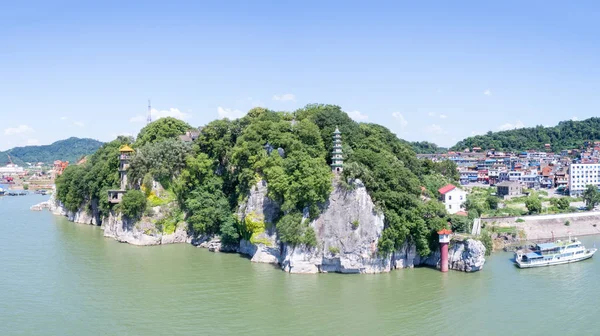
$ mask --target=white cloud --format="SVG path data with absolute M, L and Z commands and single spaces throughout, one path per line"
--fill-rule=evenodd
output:
M 39 141 L 38 139 L 34 139 L 32 138 L 27 140 L 27 145 L 39 145 Z
M 525 126 L 522 121 L 519 120 L 514 123 L 515 124 L 510 123 L 506 123 L 498 127 L 498 130 L 502 131 L 507 130 L 516 129 L 525 127 Z
M 347 113 L 353 120 L 358 121 L 364 121 L 368 120 L 368 115 L 364 114 L 363 114 L 359 111 L 355 110 Z
M 429 112 L 428 115 L 430 117 L 439 117 L 441 119 L 446 119 L 447 117 L 447 115 L 440 113 L 440 114 L 433 112 Z
M 574 116 L 570 119 L 573 121 L 579 121 L 579 118 L 575 116 Z
M 217 109 L 218 114 L 220 118 L 236 119 L 242 117 L 246 114 L 240 110 L 237 109 L 225 108 L 219 106 Z
M 85 125 L 85 123 L 80 121 L 77 121 L 73 122 L 74 125 L 80 127 L 84 127 Z
M 393 113 L 392 114 L 393 118 L 395 118 L 400 124 L 402 128 L 406 127 L 408 123 L 406 119 L 404 117 L 400 112 L 395 112 Z
M 288 93 L 286 94 L 279 95 L 275 95 L 271 98 L 274 100 L 279 101 L 296 101 L 296 98 L 294 94 Z
M 11 128 L 8 128 L 4 130 L 4 134 L 7 135 L 12 135 L 28 133 L 35 131 L 30 126 L 26 125 L 19 125 L 19 126 Z
M 492 94 L 491 90 L 489 89 L 487 89 L 482 93 L 487 96 L 491 96 Z
M 446 134 L 447 132 L 443 130 L 443 129 L 440 125 L 434 124 L 432 124 L 426 128 L 426 130 L 428 133 L 439 134 Z
M 188 120 L 192 116 L 188 113 L 183 112 L 176 108 L 171 108 L 167 110 L 161 110 L 151 109 L 151 115 L 152 121 L 154 121 L 161 118 L 170 117 L 176 118 L 182 120 Z M 141 123 L 147 121 L 147 115 L 139 114 L 129 119 L 131 123 Z
M 65 120 L 69 119 L 65 116 L 64 116 L 59 119 L 61 120 Z

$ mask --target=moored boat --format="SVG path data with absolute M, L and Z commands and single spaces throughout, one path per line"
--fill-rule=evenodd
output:
M 520 251 L 515 252 L 515 265 L 521 268 L 527 268 L 549 266 L 570 263 L 585 260 L 591 258 L 598 249 L 594 248 L 586 249 L 584 245 L 576 238 L 571 239 L 570 237 L 567 241 L 558 240 L 552 243 L 544 243 L 536 244 L 534 248 L 528 252 Z

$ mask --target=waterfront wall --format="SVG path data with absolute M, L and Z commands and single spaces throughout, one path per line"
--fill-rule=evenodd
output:
M 488 225 L 511 226 L 523 231 L 527 240 L 546 240 L 554 238 L 561 238 L 568 237 L 570 233 L 573 236 L 579 236 L 600 234 L 600 212 L 585 212 L 580 213 L 549 215 L 493 218 L 482 218 L 482 222 Z M 517 222 L 518 218 L 522 220 Z

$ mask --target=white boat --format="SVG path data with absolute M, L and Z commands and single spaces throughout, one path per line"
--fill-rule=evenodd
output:
M 527 253 L 520 251 L 515 252 L 515 265 L 521 268 L 527 268 L 549 266 L 570 263 L 585 260 L 591 258 L 597 250 L 597 248 L 586 249 L 584 245 L 576 238 L 570 238 L 566 241 L 557 240 L 555 243 L 545 243 L 537 244 L 533 250 Z

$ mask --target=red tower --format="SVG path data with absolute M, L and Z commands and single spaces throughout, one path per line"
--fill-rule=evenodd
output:
M 448 272 L 448 247 L 450 240 L 450 235 L 452 231 L 445 228 L 437 232 L 439 236 L 439 242 L 440 246 L 441 258 L 440 264 L 441 272 Z

